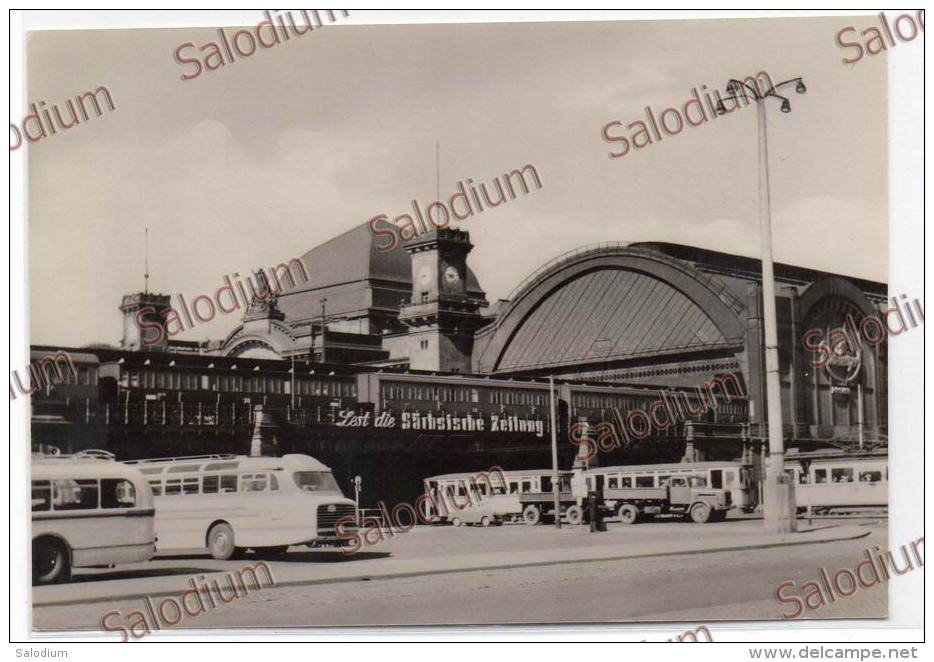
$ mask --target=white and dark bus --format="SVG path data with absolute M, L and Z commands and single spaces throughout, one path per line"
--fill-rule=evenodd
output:
M 326 546 L 342 546 L 350 543 L 355 530 L 356 514 L 354 502 L 344 497 L 329 468 L 314 458 L 300 454 L 288 454 L 282 457 L 253 457 L 230 455 L 217 455 L 139 460 L 130 463 L 141 471 L 152 489 L 156 511 L 156 547 L 159 554 L 209 553 L 216 559 L 225 560 L 252 548 L 260 556 L 274 557 L 285 553 L 291 545 Z
M 68 581 L 73 568 L 102 566 L 150 560 L 154 553 L 154 507 L 152 494 L 145 479 L 138 469 L 113 461 L 113 455 L 103 451 L 86 451 L 73 455 L 50 455 L 34 456 L 32 463 L 32 568 L 33 582 L 38 584 Z

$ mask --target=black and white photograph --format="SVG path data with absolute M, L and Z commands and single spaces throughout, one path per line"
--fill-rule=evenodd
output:
M 847 642 L 861 642 L 856 659 L 916 659 L 923 639 L 924 536 L 923 9 L 760 11 L 245 9 L 233 10 L 16 10 L 21 90 L 11 81 L 10 156 L 11 206 L 10 539 L 11 612 L 23 612 L 19 657 L 52 657 L 61 642 L 138 643 L 333 639 L 504 638 L 683 643 L 748 642 L 727 651 L 737 657 L 846 657 Z

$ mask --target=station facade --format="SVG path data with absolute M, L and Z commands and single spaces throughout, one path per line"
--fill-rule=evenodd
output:
M 600 465 L 738 458 L 759 463 L 766 433 L 760 266 L 757 260 L 670 243 L 606 244 L 577 249 L 545 264 L 522 282 L 508 298 L 491 305 L 467 260 L 472 247 L 468 233 L 449 228 L 422 235 L 392 251 L 382 251 L 365 224 L 302 255 L 307 281 L 273 292 L 264 273 L 238 328 L 214 343 L 144 343 L 135 320 L 146 305 L 150 324 L 170 302 L 165 295 L 142 293 L 125 296 L 123 346 L 63 349 L 77 363 L 76 370 L 33 390 L 33 447 L 105 448 L 124 458 L 228 452 L 306 452 L 329 464 L 347 494 L 355 474 L 364 477 L 363 500 L 415 498 L 426 476 L 451 472 L 550 466 L 551 399 L 554 394 L 560 464 L 566 468 L 581 458 L 581 440 L 611 428 L 616 442 L 586 461 Z M 887 443 L 886 342 L 831 345 L 832 336 L 888 309 L 885 284 L 785 265 L 775 265 L 786 448 L 883 449 Z M 36 361 L 63 348 L 32 347 Z M 833 350 L 827 364 L 817 365 L 821 347 Z

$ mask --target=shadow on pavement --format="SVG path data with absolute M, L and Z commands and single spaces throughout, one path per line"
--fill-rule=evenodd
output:
M 92 571 L 86 574 L 74 574 L 69 584 L 96 582 L 115 580 L 134 579 L 165 576 L 206 574 L 220 572 L 215 568 L 191 567 L 165 567 L 163 568 L 154 568 L 123 570 L 113 570 L 109 571 L 103 570 Z

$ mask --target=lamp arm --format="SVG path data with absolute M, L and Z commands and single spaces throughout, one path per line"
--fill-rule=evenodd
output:
M 765 95 L 760 95 L 757 89 L 753 87 L 748 83 L 744 81 L 740 81 L 736 79 L 731 79 L 728 83 L 728 87 L 734 84 L 741 86 L 745 90 L 749 90 L 754 98 L 758 100 Z M 746 96 L 744 90 L 743 96 Z M 734 95 L 735 98 L 735 92 Z

